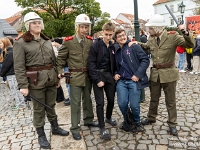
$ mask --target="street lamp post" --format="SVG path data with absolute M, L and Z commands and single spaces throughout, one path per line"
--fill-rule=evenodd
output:
M 138 7 L 137 0 L 133 0 L 134 2 L 134 23 L 135 35 L 135 39 L 136 41 L 140 41 L 139 28 L 140 27 L 138 19 Z
M 183 3 L 183 1 L 182 1 L 179 7 L 180 9 L 180 11 L 182 15 L 182 22 L 180 23 L 184 24 L 183 16 L 185 9 L 185 5 Z

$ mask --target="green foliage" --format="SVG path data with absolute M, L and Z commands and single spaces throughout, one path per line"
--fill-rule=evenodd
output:
M 196 2 L 196 6 L 197 6 L 194 11 L 195 16 L 196 15 L 200 15 L 200 0 L 192 0 L 195 4 Z
M 15 1 L 19 7 L 20 6 L 23 8 L 29 8 L 23 12 L 23 16 L 27 13 L 34 10 L 30 9 L 33 8 L 42 8 L 40 9 L 47 11 L 45 12 L 40 13 L 36 11 L 34 12 L 38 13 L 43 19 L 45 28 L 46 29 L 42 32 L 46 35 L 51 38 L 71 35 L 75 33 L 74 23 L 75 19 L 76 16 L 82 13 L 84 13 L 88 15 L 91 20 L 92 24 L 92 28 L 93 30 L 93 26 L 99 24 L 100 20 L 104 20 L 105 18 L 104 19 L 100 19 L 102 15 L 101 16 L 102 13 L 100 9 L 100 3 L 99 3 L 94 0 L 15 0 Z M 108 13 L 105 14 L 109 15 Z
M 110 15 L 111 14 L 104 12 L 106 13 L 102 13 L 101 17 L 97 18 L 96 19 L 95 25 L 94 25 L 93 29 L 93 33 L 98 32 L 102 30 L 102 26 L 107 22 L 109 21 Z

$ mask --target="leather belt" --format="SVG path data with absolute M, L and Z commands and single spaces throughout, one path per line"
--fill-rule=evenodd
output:
M 85 72 L 89 70 L 86 68 L 75 68 L 73 69 L 69 69 L 69 72 Z
M 172 67 L 175 63 L 174 62 L 171 62 L 167 63 L 159 64 L 155 64 L 154 63 L 153 68 L 159 69 L 163 69 Z
M 26 66 L 26 70 L 29 71 L 35 71 L 48 70 L 52 69 L 54 66 L 53 64 L 48 64 L 50 65 L 40 66 L 35 66 L 31 67 L 33 66 L 27 67 Z

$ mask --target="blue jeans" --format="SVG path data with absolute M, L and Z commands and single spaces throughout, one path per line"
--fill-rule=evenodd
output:
M 185 58 L 185 53 L 184 51 L 181 55 L 179 52 L 179 59 L 178 66 L 179 70 L 184 70 L 184 66 Z
M 68 91 L 68 96 L 70 100 L 70 85 L 68 84 L 66 84 L 66 87 Z M 64 72 L 69 72 L 69 68 L 67 67 L 65 67 L 64 70 Z
M 133 117 L 135 121 L 136 122 L 140 122 L 140 98 L 141 90 L 138 90 L 135 82 L 131 80 L 119 80 L 117 83 L 116 89 L 117 93 L 117 99 L 120 110 L 121 111 L 125 121 L 126 119 L 126 112 L 129 107 L 128 106 L 129 102 L 130 103 L 130 107 L 132 111 Z

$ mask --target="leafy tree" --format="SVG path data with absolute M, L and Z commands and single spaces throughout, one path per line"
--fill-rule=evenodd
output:
M 200 15 L 200 0 L 191 0 L 195 3 L 196 3 L 197 9 L 196 7 L 194 11 L 195 15 Z
M 28 12 L 32 11 L 30 8 L 40 8 L 46 11 L 41 13 L 36 12 L 43 18 L 45 26 L 44 34 L 45 34 L 50 37 L 54 37 L 65 36 L 74 34 L 75 30 L 74 27 L 74 23 L 75 17 L 79 14 L 83 13 L 87 14 L 90 18 L 92 22 L 92 30 L 96 20 L 95 18 L 99 18 L 100 17 L 102 13 L 100 9 L 100 3 L 99 3 L 94 0 L 25 0 L 15 0 L 15 1 L 19 7 L 20 6 L 24 8 L 28 8 L 23 14 L 24 15 Z
M 109 21 L 110 15 L 109 13 L 106 12 L 102 13 L 102 14 L 99 18 L 95 18 L 95 24 L 93 28 L 93 33 L 97 32 L 102 30 L 102 26 L 107 22 Z

